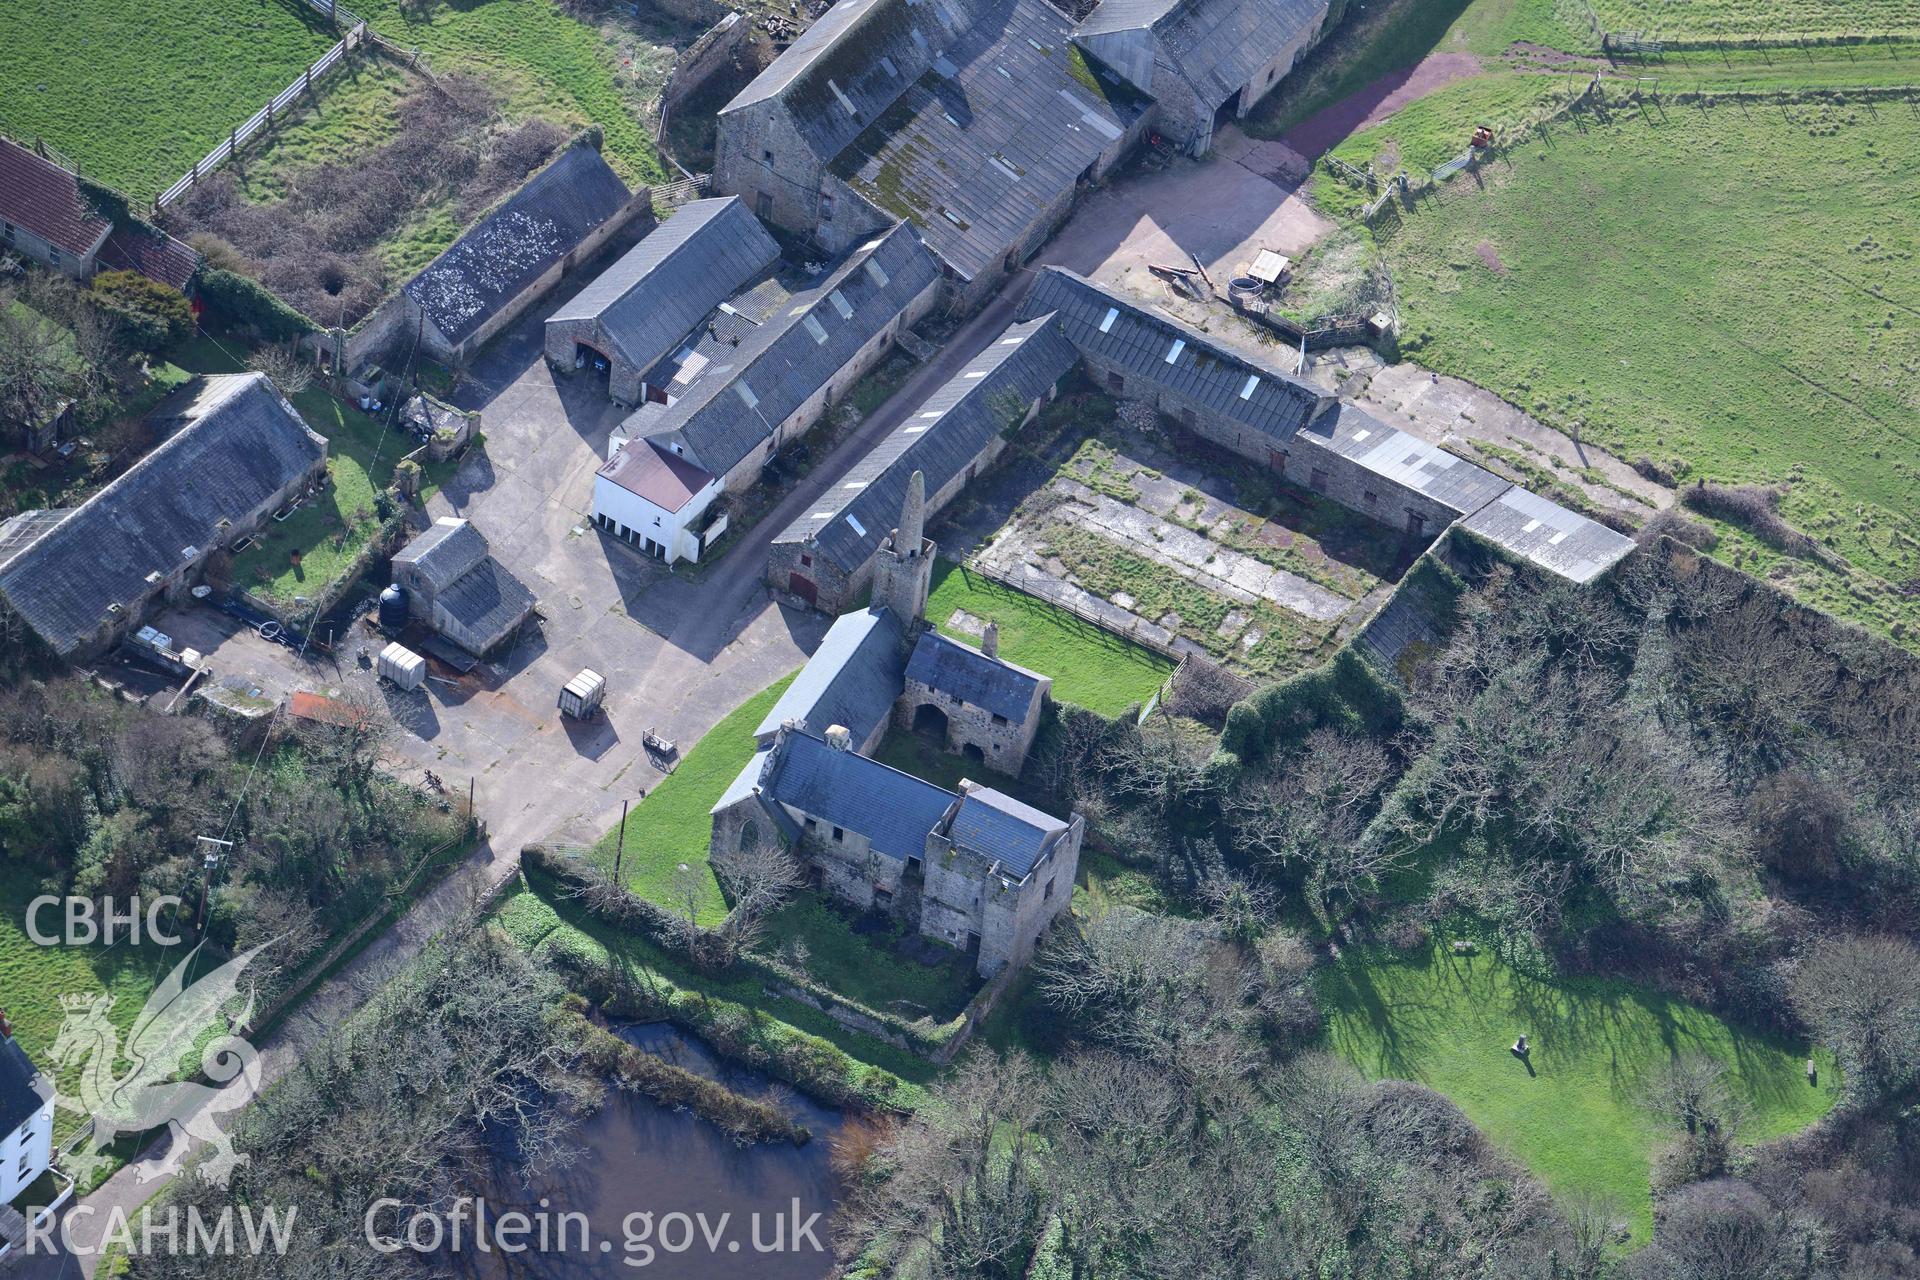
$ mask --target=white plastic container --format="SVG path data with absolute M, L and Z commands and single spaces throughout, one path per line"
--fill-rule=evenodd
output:
M 390 681 L 402 690 L 412 690 L 420 687 L 426 679 L 427 666 L 424 658 L 396 642 L 385 647 L 378 656 L 377 675 Z

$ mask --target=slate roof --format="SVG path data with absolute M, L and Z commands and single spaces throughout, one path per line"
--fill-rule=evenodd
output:
M 958 847 L 999 862 L 1003 870 L 1022 880 L 1063 832 L 1068 830 L 1067 822 L 1018 801 L 992 788 L 976 787 L 964 795 L 954 815 L 948 835 Z
M 1475 464 L 1388 425 L 1353 404 L 1340 402 L 1328 409 L 1299 432 L 1301 438 L 1314 441 L 1391 482 L 1412 489 L 1462 515 L 1475 512 L 1511 488 L 1511 483 Z
M 411 564 L 419 575 L 437 592 L 446 588 L 487 558 L 489 549 L 486 539 L 470 521 L 453 517 L 440 517 L 429 528 L 417 535 L 392 557 L 394 564 Z
M 720 111 L 725 114 L 776 98 L 785 106 L 800 137 L 820 160 L 830 160 L 877 118 L 924 72 L 972 19 L 965 0 L 839 0 Z
M 1461 527 L 1547 570 L 1578 583 L 1587 583 L 1615 564 L 1634 548 L 1633 540 L 1560 505 L 1516 486 L 1468 517 Z
M 200 257 L 191 247 L 168 234 L 133 223 L 116 226 L 98 252 L 97 263 L 103 269 L 133 271 L 176 290 L 185 291 L 199 265 Z
M 112 229 L 112 222 L 95 210 L 83 194 L 74 175 L 31 150 L 0 137 L 0 218 L 28 231 L 74 257 L 83 259 L 94 252 Z
M 187 547 L 206 550 L 232 536 L 218 527 L 220 519 L 241 520 L 320 465 L 327 446 L 262 374 L 250 373 L 198 378 L 161 405 L 149 420 L 159 426 L 180 424 L 168 439 L 0 568 L 0 593 L 57 653 L 70 654 L 94 638 L 109 617 L 108 604 L 139 600 L 149 592 L 148 574 L 173 572 Z
M 836 749 L 810 733 L 792 732 L 783 735 L 777 760 L 762 777 L 763 794 L 831 824 L 866 835 L 876 851 L 899 860 L 924 855 L 926 837 L 940 825 L 956 797 L 951 792 L 856 753 Z
M 930 630 L 920 636 L 905 669 L 908 677 L 937 691 L 956 695 L 967 703 L 1023 724 L 1032 708 L 1034 691 L 1042 684 L 1043 677 Z
M 1125 85 L 1097 92 L 1074 72 L 1071 22 L 1044 0 L 980 0 L 980 12 L 972 25 L 837 157 L 832 169 L 877 208 L 918 225 L 928 244 L 966 280 L 995 270 L 1044 213 L 1072 191 L 1079 176 L 1141 116 L 1148 103 Z
M 1105 287 L 1055 266 L 1040 273 L 1016 314 L 1023 320 L 1054 313 L 1062 333 L 1081 351 L 1125 370 L 1128 378 L 1143 378 L 1193 399 L 1225 417 L 1283 443 L 1327 403 L 1329 398 L 1312 385 L 1248 360 L 1186 324 L 1144 308 Z
M 1328 0 L 1188 0 L 1171 6 L 1171 11 L 1155 24 L 1155 32 L 1167 53 L 1204 102 L 1219 104 L 1247 85 L 1285 48 L 1298 42 L 1329 10 Z
M 772 735 L 788 720 L 802 720 L 812 733 L 823 735 L 833 724 L 847 727 L 857 747 L 885 720 L 904 685 L 904 665 L 899 621 L 886 608 L 870 608 L 839 616 L 805 666 L 755 730 L 757 739 Z
M 625 206 L 632 194 L 592 145 L 583 142 L 572 145 L 454 243 L 404 287 L 448 341 L 458 344 L 475 333 L 505 304 Z
M 10 1136 L 22 1127 L 49 1099 L 40 1091 L 46 1087 L 44 1081 L 36 1084 L 37 1070 L 31 1061 L 13 1038 L 9 1036 L 0 1040 L 0 1137 Z
M 779 247 L 737 196 L 700 200 L 683 206 L 549 318 L 548 323 L 597 320 L 608 342 L 631 364 L 645 370 L 673 350 L 710 310 L 772 266 L 779 259 Z
M 858 350 L 896 319 L 913 299 L 939 279 L 938 266 L 910 226 L 900 224 L 853 250 L 836 268 L 813 286 L 792 296 L 779 312 L 744 335 L 737 347 L 724 348 L 703 372 L 672 405 L 645 404 L 622 424 L 629 435 L 682 445 L 686 456 L 713 475 L 724 476 L 849 361 Z
M 1329 10 L 1327 0 L 1104 0 L 1076 28 L 1075 35 L 1096 36 L 1150 29 L 1162 52 L 1204 101 L 1218 104 L 1249 83 L 1280 51 L 1299 40 Z
M 935 493 L 970 466 L 989 442 L 1065 374 L 1079 357 L 1047 316 L 1012 325 L 970 362 L 962 372 L 931 394 L 905 423 L 867 453 L 812 511 L 799 517 L 776 539 L 776 543 L 812 542 L 817 550 L 850 574 L 864 565 L 899 518 L 909 478 L 916 469 L 924 473 L 927 493 Z
M 21 512 L 0 523 L 0 567 L 47 531 L 70 515 L 73 508 L 37 509 Z
M 716 479 L 711 474 L 645 440 L 635 440 L 618 449 L 599 470 L 599 475 L 667 512 L 678 512 L 697 494 Z

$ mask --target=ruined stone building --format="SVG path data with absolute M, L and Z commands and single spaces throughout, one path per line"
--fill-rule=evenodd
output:
M 908 478 L 898 520 L 872 558 L 873 605 L 838 618 L 815 653 L 755 731 L 758 750 L 712 810 L 712 847 L 715 855 L 767 840 L 785 841 L 805 859 L 820 886 L 861 907 L 891 911 L 914 923 L 921 933 L 974 953 L 981 975 L 1023 963 L 1052 919 L 1070 900 L 1085 823 L 1079 816 L 1057 819 L 969 778 L 952 792 L 871 759 L 890 725 L 930 731 L 949 751 L 1017 777 L 1039 726 L 1052 681 L 998 657 L 996 628 L 987 626 L 980 649 L 938 635 L 923 620 L 935 547 L 924 535 L 925 481 L 917 472 Z
M 1110 171 L 1146 129 L 1148 101 L 1117 75 L 1093 66 L 1072 40 L 1073 22 L 1042 0 L 840 0 L 719 113 L 714 189 L 742 196 L 763 219 L 810 238 L 833 253 L 900 219 L 913 223 L 940 262 L 951 293 L 965 309 L 982 300 L 1039 248 L 1069 213 L 1077 193 Z

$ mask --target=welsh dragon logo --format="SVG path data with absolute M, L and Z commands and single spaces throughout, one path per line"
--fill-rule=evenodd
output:
M 249 984 L 243 1009 L 231 1020 L 222 1012 L 238 999 L 241 974 L 263 948 L 242 953 L 188 986 L 184 980 L 201 948 L 197 945 L 153 992 L 127 1034 L 124 1046 L 109 1016 L 116 1000 L 108 993 L 61 996 L 64 1022 L 48 1056 L 58 1069 L 80 1067 L 77 1098 L 57 1089 L 55 1105 L 93 1119 L 94 1134 L 69 1160 L 70 1171 L 84 1183 L 109 1158 L 104 1151 L 119 1135 L 142 1133 L 170 1125 L 172 1140 L 165 1158 L 155 1166 L 137 1165 L 137 1179 L 144 1183 L 177 1173 L 197 1140 L 213 1150 L 197 1171 L 210 1182 L 223 1187 L 248 1156 L 235 1150 L 218 1117 L 245 1107 L 262 1087 L 258 1050 L 234 1032 L 245 1028 L 254 1010 L 254 991 Z M 206 1083 L 176 1079 L 196 1045 Z

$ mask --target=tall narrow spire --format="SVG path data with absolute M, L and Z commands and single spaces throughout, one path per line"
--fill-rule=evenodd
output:
M 923 473 L 916 469 L 909 479 L 896 538 L 896 550 L 904 557 L 911 558 L 919 555 L 924 538 L 925 481 Z

